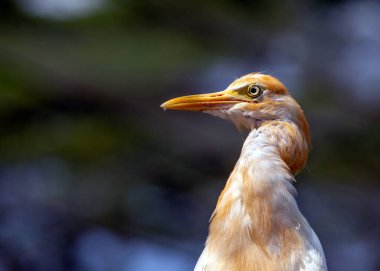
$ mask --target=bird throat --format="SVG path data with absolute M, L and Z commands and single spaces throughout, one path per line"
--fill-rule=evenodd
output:
M 205 249 L 211 259 L 215 256 L 223 267 L 219 269 L 215 266 L 211 270 L 288 270 L 286 264 L 280 261 L 289 257 L 293 250 L 301 249 L 304 245 L 302 240 L 303 230 L 309 227 L 299 210 L 293 195 L 295 190 L 291 183 L 294 178 L 294 174 L 305 164 L 308 151 L 308 144 L 303 139 L 301 132 L 296 125 L 286 122 L 277 122 L 264 123 L 259 127 L 251 131 L 244 144 L 241 155 L 220 196 L 215 210 L 211 218 L 210 230 Z

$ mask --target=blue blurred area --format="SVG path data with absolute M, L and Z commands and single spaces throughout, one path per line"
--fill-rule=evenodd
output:
M 380 106 L 380 52 L 380 4 L 376 1 L 245 1 L 220 1 L 82 0 L 2 0 L 0 7 L 0 270 L 106 270 L 158 271 L 163 270 L 192 270 L 200 253 L 207 235 L 208 220 L 221 190 L 238 157 L 243 140 L 241 135 L 228 123 L 206 115 L 181 112 L 163 112 L 159 105 L 169 98 L 181 95 L 221 90 L 238 76 L 259 70 L 279 77 L 301 104 L 310 122 L 313 148 L 307 168 L 297 178 L 298 200 L 300 208 L 318 234 L 325 250 L 330 271 L 380 270 L 379 154 Z

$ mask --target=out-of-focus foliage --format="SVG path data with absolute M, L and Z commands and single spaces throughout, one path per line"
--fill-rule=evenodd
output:
M 239 154 L 243 137 L 228 123 L 205 115 L 182 112 L 163 112 L 159 105 L 170 97 L 205 91 L 221 90 L 236 77 L 252 71 L 262 71 L 280 77 L 301 104 L 310 122 L 313 148 L 307 169 L 298 177 L 299 203 L 306 216 L 319 235 L 324 246 L 330 270 L 379 270 L 379 178 L 380 90 L 380 35 L 379 3 L 375 1 L 217 1 L 85 0 L 3 0 L 0 4 L 0 220 L 0 270 L 153 270 L 192 270 L 207 233 L 207 224 L 218 195 Z

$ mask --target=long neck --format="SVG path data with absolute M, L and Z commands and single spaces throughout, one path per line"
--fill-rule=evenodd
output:
M 230 259 L 223 264 L 225 270 L 264 270 L 279 270 L 290 267 L 280 259 L 288 259 L 293 251 L 301 251 L 305 245 L 305 237 L 311 229 L 299 211 L 293 195 L 294 189 L 291 183 L 293 179 L 292 171 L 296 172 L 306 161 L 295 161 L 299 159 L 306 159 L 308 150 L 307 142 L 303 140 L 303 136 L 296 125 L 284 122 L 263 123 L 259 128 L 252 131 L 247 138 L 244 144 L 241 155 L 219 199 L 210 224 L 210 231 L 206 246 L 208 253 L 213 254 L 216 250 L 218 255 L 225 255 L 218 260 Z

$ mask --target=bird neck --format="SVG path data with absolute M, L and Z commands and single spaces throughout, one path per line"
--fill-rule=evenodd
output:
M 293 179 L 293 173 L 297 172 L 304 164 L 307 156 L 308 145 L 297 125 L 287 122 L 273 122 L 263 123 L 257 128 L 251 131 L 244 144 L 241 155 L 220 196 L 215 210 L 211 219 L 210 231 L 206 246 L 209 252 L 225 253 L 230 259 L 234 253 L 248 251 L 252 260 L 252 254 L 264 259 L 273 254 L 283 257 L 288 257 L 291 250 L 299 248 L 303 245 L 302 231 L 310 228 L 299 211 L 295 200 L 292 194 L 295 190 L 291 183 Z M 237 262 L 247 262 L 241 259 Z

